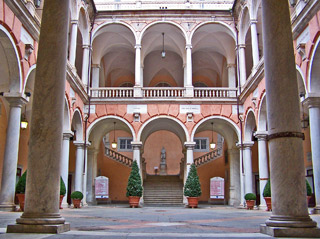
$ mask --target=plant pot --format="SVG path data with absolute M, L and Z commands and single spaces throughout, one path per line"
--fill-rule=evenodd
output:
M 309 202 L 312 196 L 307 196 L 307 206 L 309 206 Z
M 83 199 L 72 199 L 72 201 L 75 209 L 76 208 L 81 208 L 81 200 Z
M 25 198 L 25 194 L 16 194 L 18 198 L 20 209 L 23 213 L 24 210 Z
M 198 206 L 198 197 L 187 197 L 188 201 L 188 207 L 193 208 L 197 208 Z
M 264 197 L 264 198 L 266 202 L 267 207 L 267 211 L 272 211 L 272 204 L 271 197 Z
M 60 195 L 59 208 L 60 209 L 64 209 L 62 207 L 62 203 L 64 196 L 65 195 Z
M 129 204 L 131 208 L 139 207 L 139 205 L 140 197 L 138 196 L 129 196 Z
M 255 200 L 246 200 L 247 208 L 247 210 L 253 210 L 254 204 L 255 204 Z

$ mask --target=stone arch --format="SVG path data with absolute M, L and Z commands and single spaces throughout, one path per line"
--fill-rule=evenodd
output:
M 80 110 L 78 109 L 76 109 L 73 114 L 72 121 L 72 127 L 75 131 L 75 135 L 76 141 L 82 141 L 84 140 L 83 131 L 83 122 Z
M 63 132 L 67 132 L 71 131 L 70 115 L 69 104 L 67 97 L 65 97 L 64 111 L 63 122 Z
M 239 33 L 238 38 L 239 44 L 245 44 L 245 38 L 248 31 L 250 27 L 250 10 L 248 6 L 244 6 L 240 14 L 240 21 L 239 25 L 240 25 L 239 29 Z
M 261 98 L 258 113 L 258 124 L 257 131 L 267 131 L 267 117 L 266 100 L 266 95 L 265 92 Z
M 251 109 L 249 109 L 246 115 L 245 123 L 244 138 L 245 141 L 252 141 L 252 135 L 256 128 L 256 123 L 254 111 Z
M 310 64 L 308 75 L 309 76 L 308 87 L 308 93 L 318 93 L 320 90 L 320 67 L 319 69 L 320 61 L 320 37 L 318 37 L 317 41 L 316 41 L 314 49 L 310 58 L 311 59 Z
M 5 92 L 9 92 L 14 93 L 22 91 L 23 83 L 22 73 L 19 54 L 14 40 L 11 35 L 8 31 L 4 26 L 0 25 L 0 59 L 3 59 L 3 62 L 1 63 L 0 72 L 2 76 L 0 82 L 1 87 L 0 91 Z

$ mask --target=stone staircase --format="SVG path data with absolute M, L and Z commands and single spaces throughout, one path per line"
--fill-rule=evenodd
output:
M 183 183 L 179 176 L 150 176 L 149 174 L 144 182 L 144 204 L 148 206 L 149 205 L 165 206 L 174 205 L 183 205 Z
M 106 156 L 111 159 L 116 161 L 128 167 L 131 167 L 132 165 L 133 160 L 130 158 L 115 151 L 109 148 L 105 147 L 105 156 Z

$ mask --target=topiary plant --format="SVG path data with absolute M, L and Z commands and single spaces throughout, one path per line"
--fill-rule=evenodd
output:
M 263 193 L 263 197 L 271 197 L 271 186 L 270 179 L 268 179 L 267 183 L 264 188 Z
M 131 196 L 136 196 L 141 197 L 143 192 L 142 182 L 141 179 L 138 165 L 136 161 L 133 161 L 132 166 L 131 172 L 128 179 L 127 190 L 126 196 L 128 197 Z
M 65 196 L 66 192 L 66 187 L 64 182 L 61 176 L 60 177 L 60 195 L 61 195 Z
M 83 195 L 82 192 L 78 191 L 75 191 L 71 193 L 71 198 L 74 199 L 78 199 L 82 200 L 83 199 Z
M 23 174 L 18 181 L 18 182 L 16 186 L 16 193 L 19 194 L 25 194 L 26 184 L 27 169 Z
M 312 194 L 312 190 L 310 185 L 307 179 L 306 181 L 306 186 L 307 192 L 307 196 L 311 196 Z
M 245 200 L 256 200 L 256 195 L 253 193 L 247 193 L 245 196 Z
M 184 195 L 188 197 L 198 197 L 202 194 L 201 189 L 200 181 L 198 176 L 197 171 L 195 164 L 192 164 L 184 187 Z

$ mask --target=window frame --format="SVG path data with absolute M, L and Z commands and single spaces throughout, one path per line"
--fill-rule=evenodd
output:
M 117 140 L 117 151 L 122 152 L 132 152 L 133 150 L 131 143 L 133 140 L 133 138 L 131 137 L 118 137 Z M 125 146 L 126 148 L 125 149 L 121 149 L 120 146 L 121 140 L 126 140 L 126 146 Z M 127 140 L 131 140 L 130 144 L 131 148 L 130 149 L 126 147 L 129 146 L 128 145 Z
M 201 140 L 199 141 L 200 143 L 202 139 L 203 140 L 206 140 L 206 147 L 205 149 L 201 149 L 201 143 L 200 144 L 200 148 L 198 149 L 196 149 L 196 145 L 195 144 L 194 151 L 195 152 L 209 152 L 209 138 L 207 137 L 196 137 L 195 136 L 194 141 L 196 144 L 196 140 Z

